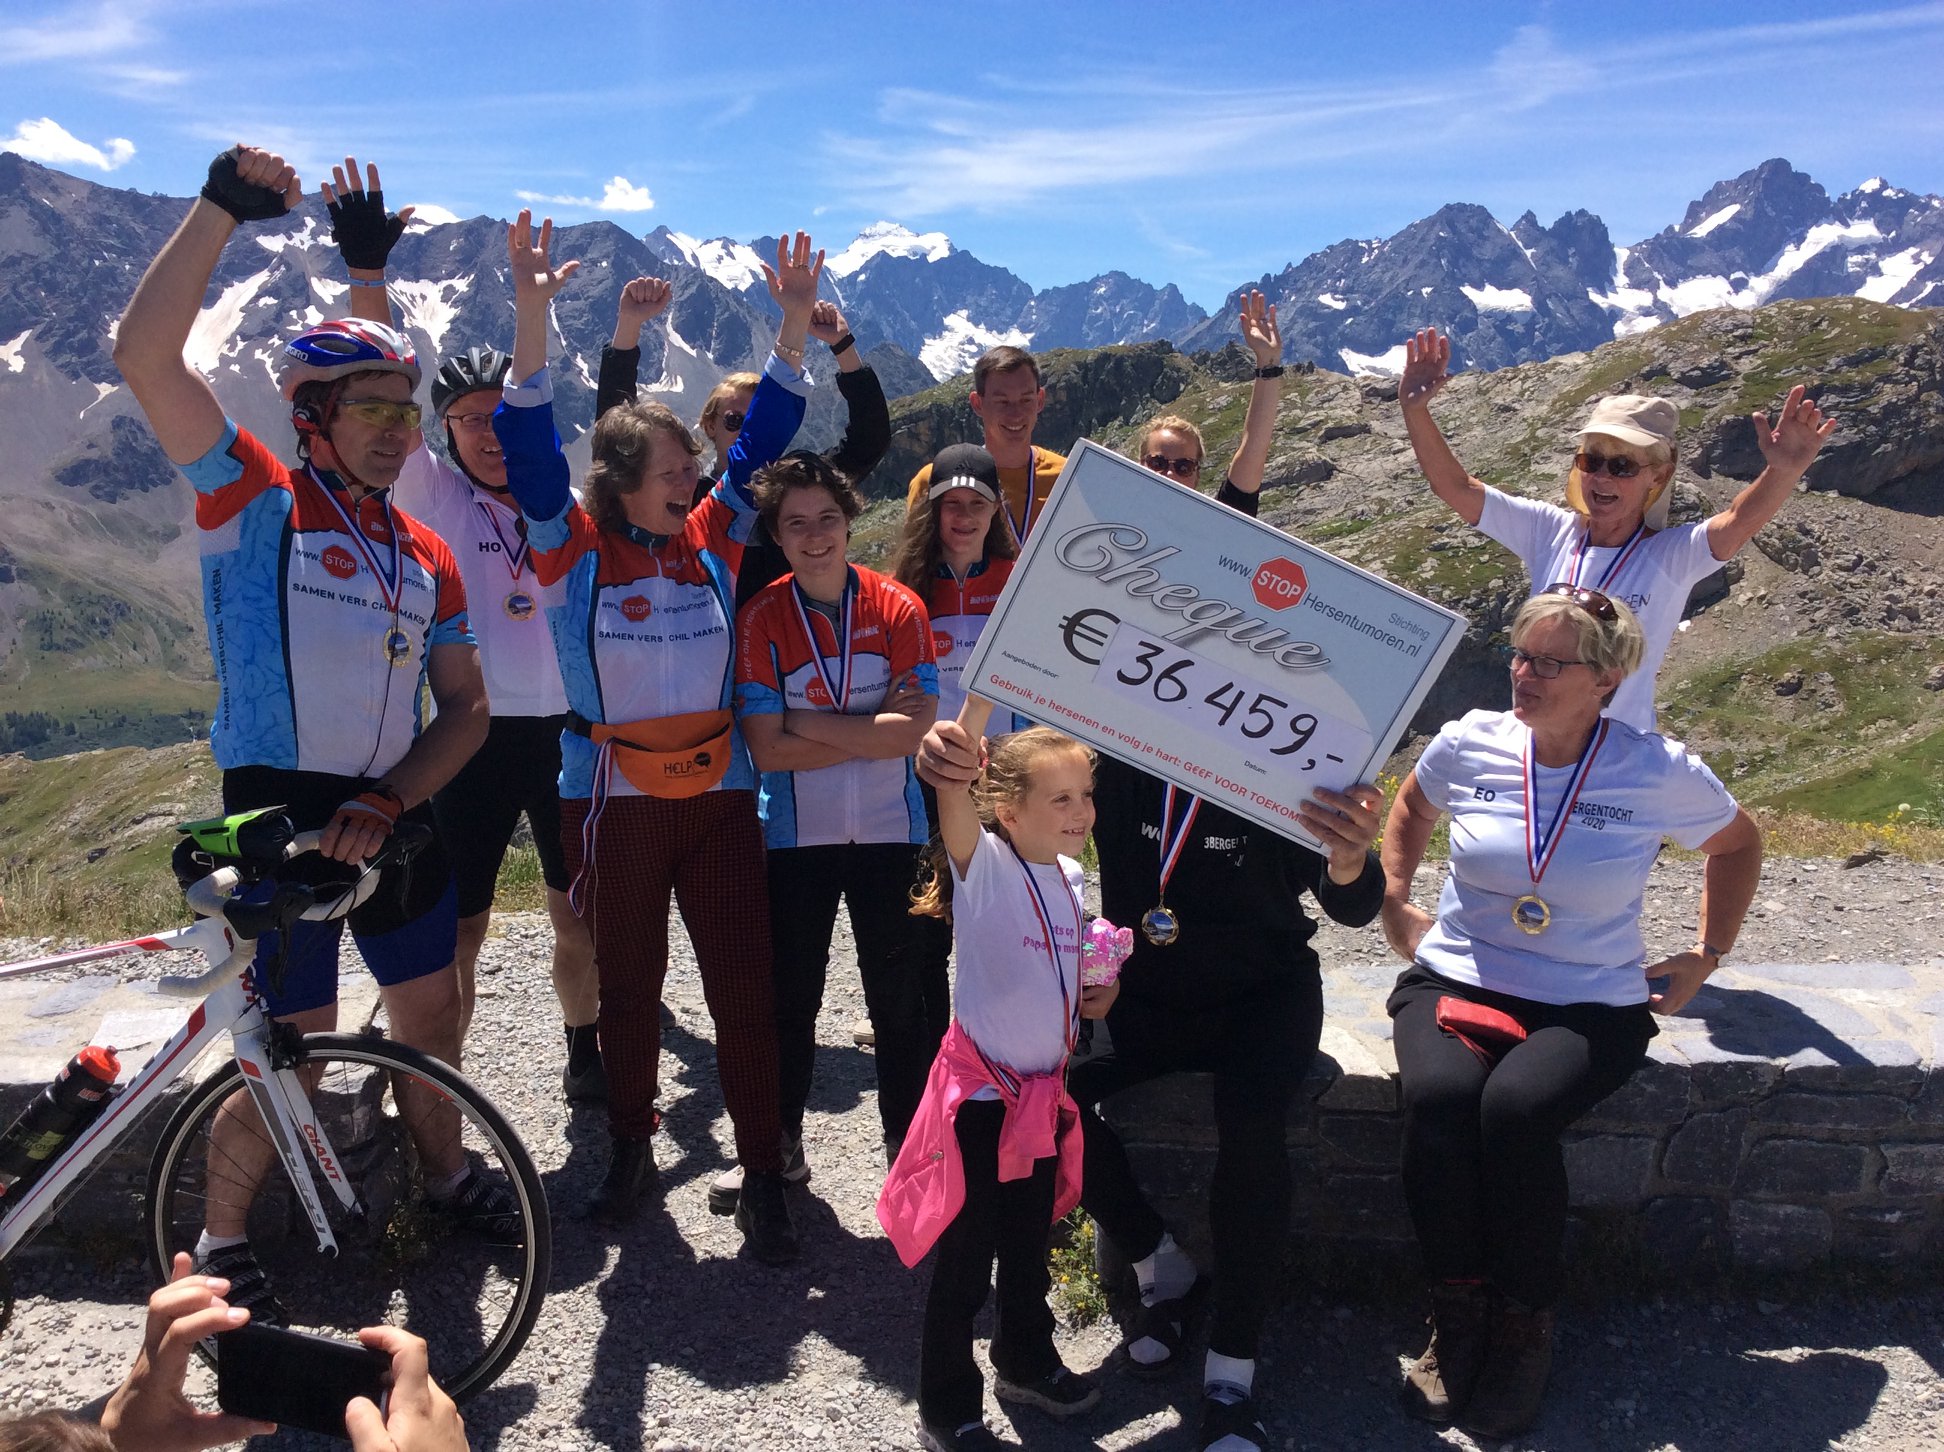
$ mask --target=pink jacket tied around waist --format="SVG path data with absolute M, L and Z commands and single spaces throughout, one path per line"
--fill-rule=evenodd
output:
M 999 1091 L 1007 1111 L 998 1148 L 998 1169 L 1001 1182 L 1030 1177 L 1036 1159 L 1058 1156 L 1053 1220 L 1067 1215 L 1080 1202 L 1082 1151 L 1076 1107 L 1066 1091 L 1063 1072 L 1018 1077 L 1016 1090 L 990 1071 L 983 1055 L 955 1019 L 941 1043 L 923 1097 L 877 1201 L 877 1217 L 906 1267 L 916 1266 L 961 1210 L 966 1198 L 964 1167 L 954 1127 L 958 1107 L 988 1085 Z

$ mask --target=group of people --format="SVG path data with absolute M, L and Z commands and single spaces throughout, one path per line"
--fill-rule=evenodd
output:
M 1419 464 L 1440 500 L 1522 557 L 1534 590 L 1511 627 L 1511 710 L 1471 712 L 1435 737 L 1389 807 L 1373 785 L 1314 793 L 1301 844 L 967 693 L 961 670 L 1065 461 L 1033 438 L 1046 393 L 1032 355 L 1001 346 L 978 360 L 969 397 L 985 441 L 948 446 L 912 480 L 905 530 L 883 574 L 848 557 L 859 483 L 889 447 L 889 410 L 839 308 L 818 296 L 823 255 L 798 231 L 763 269 L 782 322 L 761 372 L 727 377 L 702 408 L 699 438 L 665 405 L 636 399 L 641 333 L 672 301 L 667 281 L 629 281 L 600 371 L 591 465 L 576 486 L 554 422 L 549 307 L 577 271 L 525 212 L 507 231 L 516 320 L 510 354 L 483 341 L 440 361 L 429 394 L 447 459 L 424 447 L 420 362 L 391 317 L 384 267 L 405 222 L 352 160 L 322 189 L 349 275 L 352 317 L 313 326 L 288 344 L 283 384 L 298 442 L 295 466 L 230 421 L 183 351 L 219 254 L 237 226 L 284 214 L 302 188 L 280 157 L 242 146 L 215 158 L 202 197 L 144 277 L 117 334 L 116 357 L 165 450 L 194 482 L 220 705 L 212 733 L 228 809 L 284 804 L 337 861 L 360 862 L 407 816 L 432 820 L 444 853 L 350 919 L 397 1037 L 458 1064 L 498 865 L 524 811 L 548 887 L 569 1099 L 606 1101 L 611 1157 L 587 1212 L 604 1227 L 628 1224 L 651 1187 L 670 894 L 695 947 L 737 1159 L 708 1194 L 768 1263 L 801 1253 L 785 1187 L 809 1177 L 803 1126 L 836 910 L 848 909 L 870 1016 L 888 1175 L 878 1214 L 907 1264 L 933 1255 L 919 1372 L 920 1439 L 927 1448 L 991 1448 L 971 1332 L 998 1265 L 997 1394 L 1066 1417 L 1094 1406 L 1099 1388 L 1060 1364 L 1047 1308 L 1046 1227 L 1078 1202 L 1135 1269 L 1141 1309 L 1126 1331 L 1126 1370 L 1155 1378 L 1179 1369 L 1207 1309 L 1201 1448 L 1266 1448 L 1254 1370 L 1292 1195 L 1284 1123 L 1318 1046 L 1324 1010 L 1314 908 L 1352 927 L 1377 921 L 1407 967 L 1391 1001 L 1405 1112 L 1404 1186 L 1426 1260 L 1434 1335 L 1403 1387 L 1412 1413 L 1500 1436 L 1531 1423 L 1545 1386 L 1567 1202 L 1559 1134 L 1641 1063 L 1657 1012 L 1678 1011 L 1731 948 L 1759 876 L 1760 835 L 1704 764 L 1653 732 L 1653 678 L 1692 588 L 1772 518 L 1834 425 L 1795 388 L 1776 419 L 1754 417 L 1768 469 L 1710 520 L 1669 526 L 1676 409 L 1634 394 L 1600 400 L 1578 436 L 1564 508 L 1506 494 L 1469 476 L 1431 420 L 1450 345 L 1432 329 L 1410 340 L 1398 400 Z M 1208 1200 L 1213 1266 L 1198 1268 L 1153 1209 L 1100 1105 L 1125 1087 L 1184 1069 L 1212 1074 L 1218 1154 Z M 1241 440 L 1214 497 L 1255 515 L 1284 371 L 1274 308 L 1249 295 L 1238 328 L 1256 363 Z M 1650 964 L 1637 924 L 1647 871 L 1666 836 L 1707 854 L 1698 944 Z M 1080 848 L 1092 836 L 1108 923 L 1141 927 L 1114 982 L 1085 984 Z M 849 427 L 829 453 L 790 449 L 812 387 L 804 353 L 813 341 L 833 357 Z M 1205 444 L 1191 420 L 1164 415 L 1141 430 L 1135 457 L 1182 488 L 1202 484 Z M 277 1308 L 236 1226 L 209 1226 L 197 1262 L 261 1318 Z M 334 1015 L 334 939 L 271 1006 L 308 1029 Z M 462 1166 L 432 1166 L 456 1216 L 491 1225 L 505 1190 Z M 1434 915 L 1410 902 L 1411 879 L 1439 816 L 1451 816 L 1451 868 Z

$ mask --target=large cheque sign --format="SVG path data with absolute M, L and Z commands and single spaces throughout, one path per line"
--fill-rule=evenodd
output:
M 1316 846 L 1300 826 L 1296 808 L 1318 785 L 1337 789 L 1374 778 L 1464 632 L 1462 617 L 1149 471 L 1100 446 L 1084 440 L 1070 458 L 964 671 L 967 688 L 1291 837 Z

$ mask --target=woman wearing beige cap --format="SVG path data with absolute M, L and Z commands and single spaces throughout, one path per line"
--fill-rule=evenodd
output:
M 1520 556 L 1535 596 L 1557 582 L 1598 590 L 1631 606 L 1643 628 L 1647 650 L 1640 667 L 1625 680 L 1606 714 L 1648 731 L 1655 730 L 1654 687 L 1660 666 L 1693 587 L 1733 556 L 1776 514 L 1836 425 L 1796 385 L 1773 425 L 1765 412 L 1752 417 L 1766 468 L 1724 510 L 1701 522 L 1668 529 L 1669 488 L 1675 471 L 1676 406 L 1666 399 L 1618 394 L 1598 401 L 1577 436 L 1578 447 L 1566 485 L 1566 508 L 1504 493 L 1467 474 L 1429 413 L 1429 402 L 1449 379 L 1450 341 L 1431 327 L 1408 341 L 1398 396 L 1417 461 L 1436 494 L 1465 520 Z

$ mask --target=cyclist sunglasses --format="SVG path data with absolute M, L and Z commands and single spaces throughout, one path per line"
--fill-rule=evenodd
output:
M 1613 621 L 1618 617 L 1613 601 L 1600 591 L 1575 586 L 1569 583 L 1557 582 L 1539 593 L 1543 596 L 1557 596 L 1567 599 L 1597 619 L 1607 623 Z
M 1650 466 L 1628 456 L 1605 456 L 1595 453 L 1582 451 L 1576 453 L 1573 460 L 1574 466 L 1583 474 L 1590 476 L 1604 472 L 1614 479 L 1622 480 L 1634 477 Z
M 1152 454 L 1144 457 L 1142 461 L 1145 467 L 1157 473 L 1173 476 L 1185 480 L 1193 477 L 1199 473 L 1203 463 L 1198 459 L 1172 458 L 1159 454 Z
M 401 403 L 384 400 L 341 400 L 338 406 L 340 411 L 377 428 L 402 427 L 415 430 L 421 423 L 423 409 L 416 403 Z

